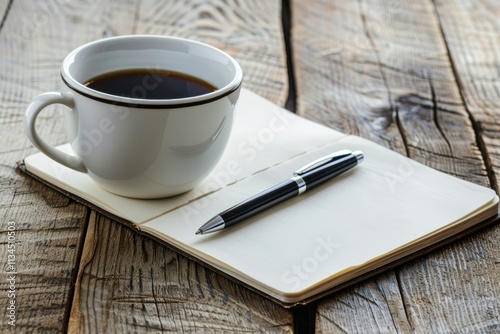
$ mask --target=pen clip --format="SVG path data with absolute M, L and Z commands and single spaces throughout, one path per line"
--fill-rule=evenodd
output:
M 353 154 L 353 152 L 349 150 L 342 150 L 330 154 L 316 160 L 295 171 L 292 175 L 302 175 L 315 169 L 340 159 Z

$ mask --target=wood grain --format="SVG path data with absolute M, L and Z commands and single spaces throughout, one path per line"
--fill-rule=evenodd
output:
M 492 170 L 476 131 L 467 102 L 462 97 L 464 88 L 456 80 L 454 64 L 450 60 L 447 43 L 434 4 L 430 1 L 402 2 L 387 2 L 371 0 L 354 2 L 293 1 L 293 43 L 299 114 L 345 132 L 363 136 L 430 166 L 456 176 L 479 184 L 495 187 L 494 179 L 488 177 Z M 498 328 L 498 280 L 500 276 L 498 265 L 498 227 L 492 227 L 432 254 L 412 262 L 324 300 L 318 306 L 316 325 L 318 332 L 429 332 L 490 331 Z M 477 98 L 480 103 L 495 103 L 486 94 Z M 450 7 L 443 16 L 450 20 Z M 462 25 L 458 19 L 450 27 Z M 460 51 L 466 54 L 469 50 L 463 46 Z M 464 55 L 455 56 L 467 59 Z
M 138 14 L 134 32 L 141 34 L 153 34 L 170 35 L 198 40 L 207 43 L 224 50 L 234 57 L 242 67 L 244 75 L 243 86 L 263 96 L 279 105 L 284 105 L 288 92 L 288 84 L 285 51 L 281 19 L 281 3 L 277 0 L 268 1 L 250 0 L 218 0 L 208 1 L 204 0 L 168 1 L 144 0 L 141 4 Z
M 500 124 L 498 120 L 500 112 L 500 2 L 484 0 L 482 1 L 436 1 L 436 10 L 440 22 L 443 35 L 447 45 L 457 81 L 467 111 L 475 127 L 479 143 L 483 146 L 485 159 L 492 167 L 490 175 L 491 182 L 498 193 L 498 182 L 500 175 Z
M 407 319 L 405 307 L 401 292 L 398 286 L 398 280 L 396 274 L 391 271 L 354 287 L 336 294 L 319 303 L 317 308 L 316 327 L 316 333 L 370 333 L 374 332 L 383 333 L 410 333 L 412 330 L 412 326 Z
M 78 251 L 81 246 L 81 235 L 86 225 L 87 209 L 43 185 L 21 174 L 16 169 L 16 162 L 35 151 L 22 134 L 22 124 L 24 111 L 30 101 L 36 94 L 48 89 L 54 89 L 59 65 L 54 65 L 62 58 L 56 52 L 65 52 L 55 40 L 50 50 L 38 33 L 45 26 L 50 26 L 50 19 L 60 14 L 44 12 L 37 2 L 13 2 L 3 1 L 0 5 L 0 74 L 0 132 L 1 136 L 0 155 L 0 255 L 2 270 L 0 274 L 0 331 L 33 332 L 60 332 L 65 328 L 68 306 L 71 301 L 75 265 L 78 260 Z M 56 108 L 47 111 L 38 123 L 39 133 L 51 143 L 60 143 L 65 141 L 64 129 L 59 119 L 61 111 Z M 7 306 L 15 301 L 15 323 L 8 324 L 12 319 L 8 317 Z M 14 255 L 15 275 L 8 267 L 9 255 Z M 14 248 L 9 248 L 9 232 L 15 232 Z M 13 290 L 16 298 L 10 297 Z M 16 283 L 12 289 L 10 282 Z M 14 226 L 14 231 L 8 230 Z
M 434 331 L 475 332 L 491 333 L 500 331 L 500 269 L 499 265 L 500 253 L 498 246 L 500 239 L 500 225 L 498 224 L 455 245 L 451 246 L 427 260 L 429 273 L 418 284 L 408 285 L 409 314 L 416 326 Z M 465 107 L 469 115 L 486 163 L 491 186 L 498 192 L 498 176 L 500 171 L 498 161 L 499 134 L 498 119 L 500 115 L 500 95 L 499 84 L 500 50 L 497 45 L 500 40 L 500 3 L 492 1 L 469 2 L 465 1 L 436 1 L 436 11 L 441 25 L 441 29 L 449 51 L 449 56 Z M 420 314 L 439 311 L 438 321 L 428 324 L 423 324 Z M 439 303 L 444 306 L 437 310 L 433 305 Z M 409 272 L 400 278 L 405 281 Z M 423 301 L 421 296 L 427 296 Z
M 497 224 L 459 242 L 451 245 L 421 260 L 402 267 L 398 272 L 398 277 L 404 300 L 407 318 L 417 332 L 425 333 L 434 332 L 444 332 L 455 333 L 459 332 L 494 333 L 500 330 L 500 304 L 498 298 L 500 290 L 499 285 L 500 269 L 498 265 L 499 254 L 498 245 L 500 238 L 500 228 Z
M 348 2 L 308 1 L 296 1 L 292 12 L 301 14 L 294 16 L 293 29 L 293 43 L 297 89 L 297 106 L 300 114 L 346 133 L 356 134 L 381 144 L 434 168 L 483 185 L 489 185 L 486 171 L 469 118 L 462 101 L 448 57 L 446 45 L 442 38 L 433 5 L 427 1 L 417 1 L 411 5 L 373 1 Z
M 140 235 L 135 231 L 99 215 L 92 215 L 88 230 L 85 247 L 78 278 L 76 296 L 70 322 L 70 332 L 80 332 L 87 333 L 112 331 L 121 332 L 251 332 L 262 331 L 268 333 L 291 332 L 291 311 L 283 309 L 272 302 L 205 268 L 154 241 Z
M 12 3 L 11 1 L 4 1 L 0 2 L 0 32 L 4 25 L 10 9 L 10 7 Z

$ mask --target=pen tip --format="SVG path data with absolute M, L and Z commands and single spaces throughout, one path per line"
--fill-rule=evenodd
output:
M 195 234 L 197 235 L 202 234 L 203 234 L 201 230 L 202 229 L 198 229 Z

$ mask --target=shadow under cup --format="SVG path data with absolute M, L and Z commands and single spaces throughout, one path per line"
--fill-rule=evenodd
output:
M 80 159 L 90 177 L 106 190 L 123 196 L 139 198 L 157 198 L 175 195 L 188 191 L 208 176 L 222 156 L 230 135 L 235 105 L 239 95 L 242 78 L 241 69 L 234 59 L 220 50 L 195 41 L 161 36 L 122 36 L 97 41 L 83 46 L 70 53 L 63 62 L 61 73 L 63 80 L 72 91 L 74 102 L 73 111 L 67 113 L 68 134 L 73 150 Z M 174 71 L 201 79 L 216 87 L 216 91 L 201 95 L 177 99 L 149 99 L 141 97 L 160 79 L 155 73 L 160 70 Z M 91 79 L 106 73 L 130 69 L 145 69 L 147 74 L 136 89 L 135 98 L 107 94 L 84 86 Z

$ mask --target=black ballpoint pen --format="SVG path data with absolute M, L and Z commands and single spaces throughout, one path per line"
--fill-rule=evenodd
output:
M 294 172 L 291 178 L 252 197 L 222 212 L 211 219 L 197 230 L 196 234 L 205 234 L 221 230 L 236 224 L 269 208 L 301 194 L 328 180 L 340 175 L 356 166 L 363 161 L 364 157 L 362 152 L 358 151 L 343 150 L 328 155 L 312 162 L 300 169 Z

